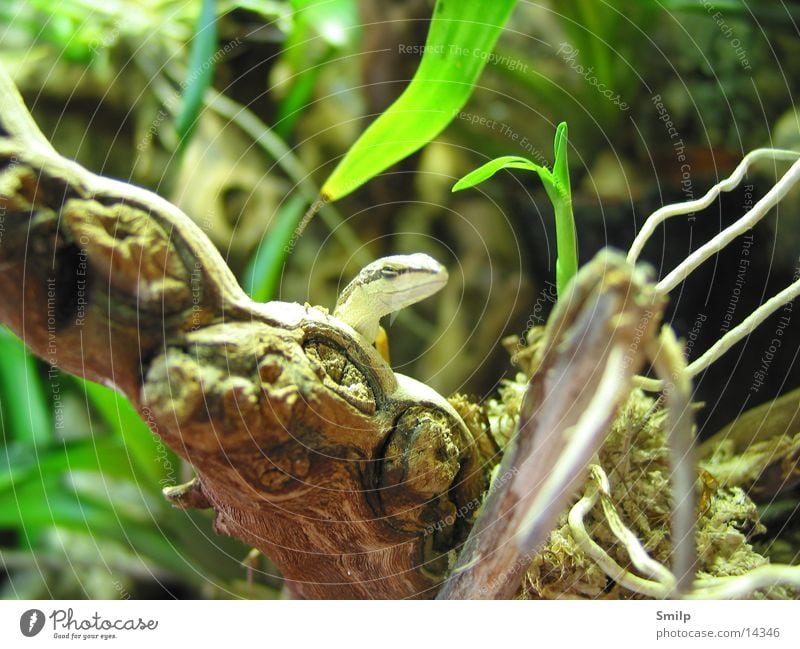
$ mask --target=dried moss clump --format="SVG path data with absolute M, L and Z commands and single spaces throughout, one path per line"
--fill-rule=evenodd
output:
M 611 500 L 622 521 L 636 536 L 653 559 L 668 567 L 671 550 L 670 533 L 670 469 L 664 428 L 665 412 L 657 401 L 635 389 L 622 408 L 599 454 L 599 464 L 608 476 L 611 487 Z M 699 509 L 698 514 L 698 578 L 740 575 L 767 563 L 768 559 L 756 552 L 751 545 L 751 538 L 765 530 L 759 521 L 755 504 L 740 487 L 722 486 L 713 479 L 698 482 Z M 577 545 L 567 521 L 568 511 L 565 511 L 545 546 L 532 562 L 520 597 L 527 598 L 638 598 L 644 597 L 611 580 L 595 561 Z M 512 381 L 507 381 L 501 386 L 498 399 L 487 402 L 486 412 L 492 433 L 499 444 L 505 444 L 512 434 L 528 379 L 521 373 Z M 584 519 L 587 532 L 621 567 L 636 573 L 626 549 L 612 533 L 599 502 Z M 755 597 L 791 598 L 792 591 L 782 588 L 773 588 Z M 584 486 L 576 495 L 573 504 L 583 495 Z

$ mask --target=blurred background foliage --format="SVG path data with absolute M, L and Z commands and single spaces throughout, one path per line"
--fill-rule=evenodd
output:
M 307 302 L 332 307 L 339 290 L 366 261 L 394 252 L 427 251 L 449 266 L 451 279 L 443 293 L 402 313 L 389 329 L 394 366 L 447 394 L 460 390 L 482 400 L 512 371 L 500 340 L 543 322 L 553 303 L 554 247 L 550 205 L 535 178 L 503 172 L 476 190 L 450 194 L 454 181 L 494 156 L 519 155 L 547 165 L 556 123 L 568 121 L 580 259 L 585 261 L 604 245 L 627 246 L 647 214 L 662 204 L 700 196 L 753 148 L 768 145 L 797 148 L 800 138 L 794 98 L 800 86 L 799 2 L 580 0 L 519 3 L 464 108 L 437 139 L 345 199 L 324 209 L 287 253 L 297 223 L 318 189 L 364 128 L 401 93 L 417 68 L 434 4 L 432 0 L 5 0 L 0 6 L 0 62 L 11 71 L 39 124 L 58 150 L 96 172 L 148 187 L 180 206 L 209 235 L 253 298 Z M 174 510 L 162 499 L 160 488 L 190 479 L 192 471 L 161 444 L 127 402 L 111 389 L 68 377 L 26 353 L 23 343 L 4 330 L 0 336 L 0 572 L 3 597 L 275 597 L 280 581 L 265 559 L 249 571 L 240 564 L 249 549 L 212 531 L 209 514 Z M 711 434 L 736 413 L 800 383 L 792 351 L 798 349 L 798 335 L 784 341 L 784 354 L 772 366 L 765 390 L 756 395 L 748 388 L 765 342 L 755 335 L 697 381 L 701 433 Z M 776 216 L 754 233 L 757 251 L 737 311 L 737 320 L 791 279 L 800 255 L 796 191 Z M 674 297 L 669 317 L 684 336 L 702 314 L 709 322 L 697 333 L 697 353 L 715 340 L 736 279 L 740 254 L 734 245 Z M 748 196 L 737 192 L 697 217 L 671 226 L 647 254 L 659 271 L 677 261 L 748 207 Z M 753 180 L 752 199 L 775 178 L 769 168 Z

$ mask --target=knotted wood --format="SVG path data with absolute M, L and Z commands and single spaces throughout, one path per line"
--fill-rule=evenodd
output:
M 433 597 L 445 575 L 452 550 L 468 536 L 470 521 L 458 512 L 473 511 L 486 486 L 487 467 L 469 430 L 444 398 L 425 386 L 395 373 L 356 332 L 321 309 L 281 302 L 258 304 L 249 300 L 206 235 L 176 207 L 144 189 L 98 176 L 59 156 L 38 130 L 9 78 L 0 70 L 0 316 L 36 354 L 62 370 L 115 387 L 132 401 L 153 432 L 196 469 L 197 479 L 187 486 L 168 489 L 166 495 L 178 506 L 214 508 L 216 530 L 240 538 L 269 556 L 280 569 L 298 597 Z

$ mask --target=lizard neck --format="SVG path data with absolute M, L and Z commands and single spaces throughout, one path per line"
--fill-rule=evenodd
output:
M 374 342 L 378 334 L 380 318 L 394 310 L 375 296 L 367 294 L 362 287 L 356 287 L 348 294 L 343 302 L 337 302 L 333 315 L 348 324 L 370 343 Z

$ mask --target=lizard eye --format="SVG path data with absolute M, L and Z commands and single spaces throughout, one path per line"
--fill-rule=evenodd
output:
M 385 278 L 389 279 L 397 277 L 399 273 L 395 268 L 389 266 L 385 266 L 381 268 L 381 276 Z

